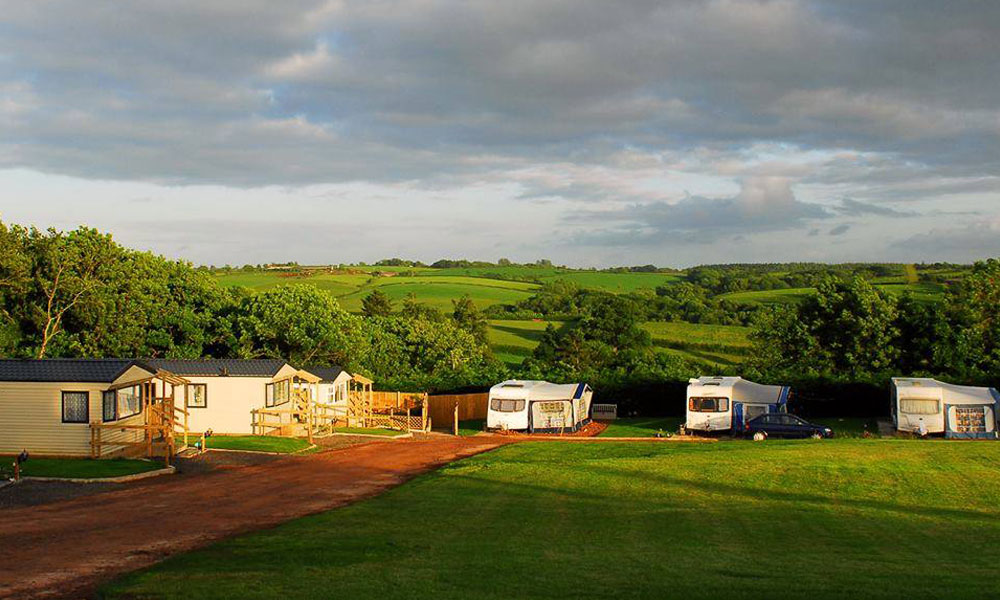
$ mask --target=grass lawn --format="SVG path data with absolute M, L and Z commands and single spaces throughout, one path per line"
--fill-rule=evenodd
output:
M 683 417 L 637 417 L 633 418 L 620 418 L 614 421 L 609 421 L 607 429 L 600 433 L 598 437 L 654 437 L 660 429 L 665 432 L 677 434 L 680 424 L 684 421 Z
M 877 419 L 853 418 L 806 418 L 811 422 L 829 427 L 833 430 L 836 437 L 862 437 L 865 430 L 865 425 L 867 425 L 868 431 L 874 435 L 878 435 Z
M 136 474 L 163 468 L 162 460 L 155 462 L 151 461 L 131 459 L 106 459 L 66 458 L 37 458 L 31 457 L 22 467 L 21 474 L 25 476 L 67 478 L 93 478 L 116 477 Z M 12 462 L 13 458 L 5 456 L 1 459 L 3 463 L 3 471 L 12 473 L 14 468 L 7 463 Z
M 209 449 L 218 449 L 286 453 L 290 453 L 302 450 L 310 446 L 306 439 L 274 436 L 213 436 L 208 438 L 206 444 Z M 189 434 L 189 444 L 193 444 L 200 439 L 200 435 Z
M 1000 531 L 1000 444 L 893 440 L 807 440 L 703 444 L 593 444 L 546 442 L 514 445 L 454 463 L 368 501 L 213 545 L 207 549 L 180 556 L 104 587 L 106 598 L 374 598 L 677 598 L 987 598 L 995 596 Z
M 358 434 L 384 436 L 395 436 L 404 435 L 405 432 L 395 430 L 380 428 L 345 427 L 339 427 L 334 429 L 334 433 L 347 434 Z
M 459 428 L 458 432 L 460 436 L 472 436 L 484 431 L 485 425 L 485 419 L 475 419 L 469 420 L 459 421 Z

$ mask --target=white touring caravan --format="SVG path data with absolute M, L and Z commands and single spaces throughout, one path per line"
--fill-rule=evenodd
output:
M 1000 393 L 994 388 L 953 385 L 928 378 L 893 378 L 891 382 L 891 408 L 894 426 L 900 431 L 919 433 L 921 420 L 927 434 L 940 434 L 952 438 L 997 438 L 997 412 L 1000 407 Z
M 702 377 L 690 380 L 686 396 L 687 403 L 685 428 L 689 431 L 704 432 L 724 432 L 734 430 L 742 430 L 746 422 L 762 414 L 786 412 L 790 388 L 783 386 L 758 384 L 738 377 Z
M 487 428 L 531 432 L 573 432 L 589 422 L 592 393 L 591 388 L 586 383 L 555 384 L 544 381 L 518 380 L 507 380 L 490 388 L 487 418 Z

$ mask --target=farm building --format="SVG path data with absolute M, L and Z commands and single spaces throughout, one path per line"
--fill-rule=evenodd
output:
M 271 433 L 312 435 L 313 429 L 332 421 L 332 408 L 316 400 L 345 393 L 352 376 L 340 370 L 320 376 L 296 369 L 283 360 L 261 359 L 176 360 L 166 359 L 52 359 L 34 360 L 0 359 L 0 452 L 10 453 L 24 450 L 41 455 L 100 456 L 127 454 L 133 446 L 149 455 L 170 454 L 183 443 L 184 433 L 208 431 L 230 434 Z
M 517 380 L 507 380 L 490 388 L 487 415 L 487 428 L 535 432 L 552 432 L 575 431 L 590 421 L 590 408 L 593 391 L 586 383 L 556 384 L 543 381 Z
M 891 408 L 893 421 L 898 431 L 919 432 L 921 420 L 928 434 L 940 434 L 952 438 L 997 438 L 997 412 L 1000 407 L 1000 393 L 994 388 L 954 385 L 927 378 L 893 378 L 891 382 Z
M 743 428 L 746 422 L 760 415 L 769 413 L 786 412 L 790 388 L 784 386 L 759 384 L 737 377 L 704 376 L 696 379 L 690 379 L 686 397 L 687 403 L 685 428 L 690 431 L 711 432 L 729 431 Z

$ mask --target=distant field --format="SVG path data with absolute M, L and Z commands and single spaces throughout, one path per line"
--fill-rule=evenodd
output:
M 685 358 L 723 367 L 733 366 L 742 363 L 751 344 L 748 338 L 749 328 L 744 327 L 680 322 L 647 322 L 643 326 L 652 336 L 654 345 L 661 351 L 681 356 Z
M 412 292 L 419 302 L 446 311 L 452 310 L 451 300 L 468 295 L 478 307 L 482 308 L 499 303 L 513 303 L 529 296 L 538 286 L 534 283 L 449 275 L 438 275 L 442 270 L 429 270 L 418 276 L 375 277 L 366 273 L 320 274 L 309 276 L 289 276 L 277 272 L 267 273 L 235 273 L 218 276 L 220 284 L 226 286 L 243 286 L 258 290 L 268 289 L 283 284 L 310 284 L 332 293 L 344 309 L 353 312 L 360 312 L 362 298 L 377 287 L 393 300 L 399 302 Z
M 791 288 L 787 289 L 740 292 L 719 295 L 720 298 L 742 303 L 775 305 L 780 304 L 795 304 L 816 293 L 816 288 Z M 943 299 L 944 285 L 930 282 L 906 283 L 901 276 L 896 283 L 890 278 L 884 278 L 875 283 L 875 287 L 894 295 L 901 295 L 906 292 L 910 292 L 916 300 L 927 302 L 935 302 Z
M 816 288 L 788 288 L 790 289 L 737 292 L 719 295 L 719 298 L 741 303 L 752 304 L 796 304 L 807 297 L 816 293 Z
M 651 335 L 658 351 L 673 354 L 712 365 L 724 367 L 740 364 L 749 348 L 748 329 L 744 327 L 678 322 L 647 322 L 643 326 Z M 518 364 L 526 357 L 531 355 L 548 323 L 544 321 L 526 320 L 491 320 L 490 324 L 489 343 L 497 357 L 511 364 Z M 553 322 L 558 327 L 564 327 L 567 323 Z
M 490 320 L 489 325 L 489 344 L 496 356 L 505 362 L 511 364 L 519 364 L 530 355 L 539 342 L 541 336 L 549 322 L 530 320 Z M 561 327 L 563 323 L 555 322 L 556 327 Z

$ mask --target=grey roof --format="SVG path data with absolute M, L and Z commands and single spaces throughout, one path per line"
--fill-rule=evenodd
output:
M 181 377 L 190 376 L 242 376 L 273 377 L 287 362 L 279 359 L 148 359 L 141 361 L 158 368 L 163 369 Z
M 179 376 L 246 376 L 273 377 L 287 362 L 277 359 L 213 359 L 197 360 L 175 359 L 129 359 L 125 358 L 69 359 L 0 359 L 0 381 L 63 382 L 112 382 L 133 364 L 153 372 L 157 369 L 163 369 Z
M 342 367 L 334 365 L 335 366 L 315 366 L 305 367 L 304 370 L 321 378 L 323 382 L 334 381 L 344 370 Z
M 141 363 L 133 359 L 0 359 L 0 381 L 70 382 L 112 382 L 123 372 L 132 365 Z

